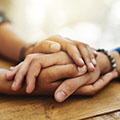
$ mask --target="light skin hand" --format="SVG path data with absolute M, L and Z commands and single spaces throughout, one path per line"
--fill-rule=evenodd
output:
M 61 49 L 61 45 L 59 43 L 52 41 L 46 40 L 44 40 L 31 46 L 27 48 L 27 49 L 25 53 L 25 57 L 30 54 L 37 53 L 48 53 L 46 54 L 51 53 L 59 52 Z
M 93 72 L 95 68 L 96 64 L 96 62 L 95 58 L 97 55 L 97 53 L 91 48 L 90 47 L 90 46 L 84 43 L 79 42 L 77 41 L 73 41 L 67 38 L 65 38 L 57 35 L 55 36 L 49 37 L 47 40 L 56 42 L 60 44 L 61 46 L 61 50 L 62 50 L 68 53 L 69 55 L 77 65 L 81 67 L 85 65 L 86 63 L 88 70 L 88 71 Z

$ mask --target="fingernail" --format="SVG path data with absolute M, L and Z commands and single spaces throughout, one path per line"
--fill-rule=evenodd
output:
M 66 95 L 63 91 L 58 92 L 56 95 L 56 99 L 57 97 L 58 102 L 61 102 L 65 99 Z
M 95 66 L 97 64 L 95 59 L 92 59 L 92 62 Z
M 82 72 L 82 71 L 87 69 L 86 65 L 82 66 L 84 67 L 76 67 L 78 68 L 78 72 Z
M 52 50 L 56 50 L 54 51 L 60 50 L 60 44 L 56 43 L 55 43 L 50 46 Z
M 90 64 L 91 68 L 94 68 L 94 66 L 91 62 Z
M 84 64 L 84 62 L 82 58 L 79 59 L 82 64 Z
M 12 87 L 13 88 L 17 87 L 16 86 L 16 82 L 13 82 Z
M 15 67 L 10 67 L 10 70 L 13 70 L 14 68 Z
M 87 68 L 85 64 L 83 67 L 78 67 L 78 75 L 82 75 L 86 73 L 87 72 Z

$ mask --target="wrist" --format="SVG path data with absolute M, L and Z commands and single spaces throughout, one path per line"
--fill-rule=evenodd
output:
M 96 59 L 98 65 L 100 70 L 100 73 L 103 74 L 111 71 L 112 70 L 112 66 L 110 61 L 107 55 L 101 52 L 100 51 Z

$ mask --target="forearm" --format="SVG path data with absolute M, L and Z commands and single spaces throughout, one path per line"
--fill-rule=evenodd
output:
M 14 61 L 18 62 L 19 60 L 21 49 L 26 46 L 26 43 L 25 42 L 21 40 L 21 38 L 16 35 L 11 28 L 10 24 L 8 23 L 4 23 L 0 25 L 0 55 L 4 56 Z
M 13 95 L 28 95 L 26 92 L 26 84 L 24 84 L 20 90 L 16 91 L 12 91 L 11 86 L 13 84 L 13 80 L 9 81 L 8 82 L 5 78 L 5 74 L 7 71 L 8 70 L 4 70 L 0 69 L 0 94 Z M 59 85 L 59 84 L 56 85 L 55 83 L 51 88 L 51 83 L 46 83 L 48 84 L 48 88 L 47 89 L 42 87 L 44 86 L 42 85 L 41 84 L 41 79 L 39 76 L 36 84 L 36 88 L 32 94 L 29 95 L 48 95 L 53 94 L 55 90 Z

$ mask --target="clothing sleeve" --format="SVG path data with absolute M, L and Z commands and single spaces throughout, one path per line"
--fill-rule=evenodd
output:
M 119 53 L 120 53 L 120 47 L 117 48 L 113 50 L 116 51 Z

